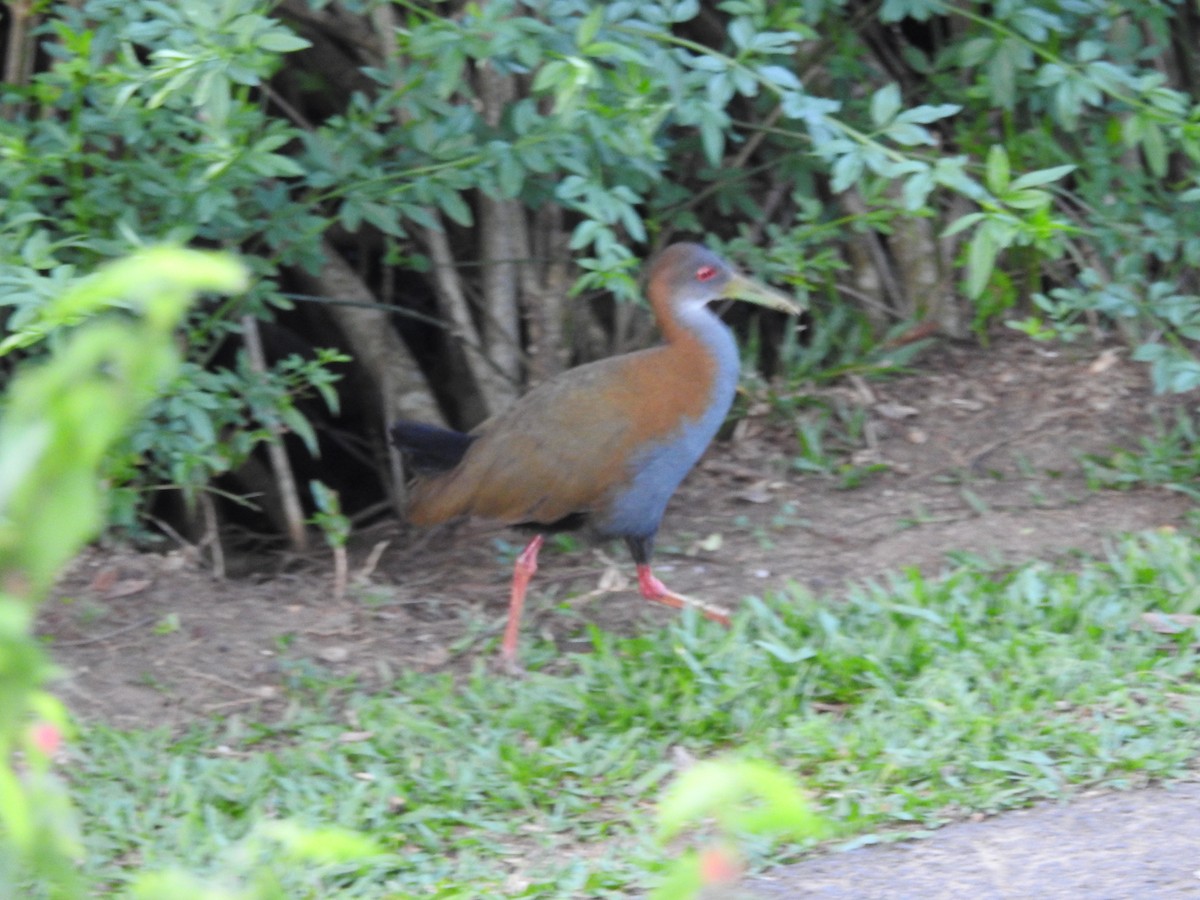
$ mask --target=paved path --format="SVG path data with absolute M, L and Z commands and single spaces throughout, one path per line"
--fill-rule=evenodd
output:
M 1132 791 L 1102 793 L 999 815 L 985 820 L 947 826 L 926 839 L 888 845 L 877 845 L 821 856 L 749 879 L 740 886 L 747 900 L 777 900 L 781 898 L 819 898 L 852 900 L 1014 900 L 1028 898 L 1085 898 L 1089 900 L 1140 900 L 1152 898 L 1200 898 L 1200 783 L 1189 782 Z

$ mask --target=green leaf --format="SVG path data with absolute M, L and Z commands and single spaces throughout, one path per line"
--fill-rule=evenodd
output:
M 287 53 L 309 48 L 313 45 L 307 40 L 282 29 L 274 29 L 256 36 L 255 43 L 258 48 L 277 53 Z
M 684 22 L 692 19 L 699 15 L 700 9 L 699 0 L 678 0 L 669 14 L 672 22 Z
M 401 204 L 400 211 L 403 216 L 422 227 L 438 231 L 444 230 L 444 226 L 440 219 L 430 208 L 414 204 Z
M 1039 68 L 1034 82 L 1041 87 L 1050 87 L 1061 83 L 1069 77 L 1069 70 L 1064 66 L 1058 63 L 1047 63 Z
M 1004 192 L 1009 187 L 1010 173 L 1009 159 L 1007 152 L 1001 144 L 994 144 L 990 147 L 986 163 L 985 178 L 986 185 L 992 193 L 998 195 Z
M 597 4 L 591 12 L 580 21 L 575 37 L 576 46 L 586 51 L 588 47 L 593 41 L 604 23 L 605 9 L 604 4 Z
M 971 300 L 980 297 L 990 281 L 996 258 L 1001 248 L 998 242 L 996 232 L 985 225 L 977 230 L 968 246 L 966 291 Z
M 869 112 L 872 122 L 877 128 L 881 128 L 891 122 L 900 110 L 901 98 L 899 87 L 896 83 L 891 83 L 879 89 L 872 95 Z
M 465 227 L 473 224 L 473 214 L 470 207 L 456 190 L 442 190 L 437 197 L 438 206 L 456 223 Z
M 940 156 L 933 165 L 933 173 L 935 184 L 949 188 L 971 199 L 978 201 L 986 199 L 987 194 L 984 188 L 967 173 L 968 157 L 961 156 Z
M 290 431 L 300 437 L 309 453 L 314 456 L 319 456 L 319 446 L 315 432 L 310 422 L 295 406 L 290 403 L 286 403 L 277 410 L 281 420 Z
M 794 45 L 802 36 L 796 31 L 763 31 L 755 34 L 747 48 L 759 54 L 788 54 L 794 52 Z
M 924 207 L 934 186 L 933 171 L 927 167 L 915 173 L 905 180 L 902 190 L 902 197 L 904 208 L 909 211 L 917 211 Z
M 1167 175 L 1168 167 L 1168 151 L 1161 127 L 1156 122 L 1148 121 L 1144 123 L 1141 139 L 1141 146 L 1149 171 L 1157 178 L 1163 178 Z
M 580 250 L 593 243 L 603 226 L 598 222 L 592 219 L 588 219 L 579 223 L 573 231 L 569 244 L 571 250 Z
M 658 840 L 669 840 L 686 827 L 700 825 L 707 817 L 715 817 L 726 830 L 794 840 L 817 836 L 824 831 L 825 825 L 791 778 L 776 766 L 762 762 L 743 760 L 699 762 L 685 771 L 670 788 L 660 805 L 658 816 Z
M 1047 207 L 1051 203 L 1052 197 L 1048 192 L 1036 189 L 1018 190 L 1011 189 L 1003 194 L 1002 199 L 1005 205 L 1014 209 L 1027 210 L 1041 209 Z
M 718 73 L 722 73 L 727 71 L 729 67 L 729 63 L 725 58 L 717 56 L 713 54 L 699 54 L 688 58 L 688 65 L 697 70 Z
M 497 170 L 498 186 L 502 197 L 509 198 L 515 198 L 520 194 L 524 184 L 526 173 L 524 168 L 513 154 L 506 154 L 499 162 Z
M 782 89 L 793 90 L 801 90 L 802 86 L 799 79 L 792 70 L 778 65 L 769 65 L 759 68 L 759 74 L 771 84 Z
M 586 46 L 585 50 L 590 57 L 603 58 L 608 65 L 615 61 L 627 62 L 639 65 L 644 64 L 644 58 L 635 50 L 614 41 L 594 41 Z
M 565 81 L 569 81 L 572 77 L 571 68 L 567 62 L 557 58 L 547 63 L 539 70 L 534 78 L 531 88 L 533 93 L 543 93 L 556 90 Z
M 303 177 L 307 171 L 295 160 L 285 155 L 274 153 L 254 153 L 247 156 L 247 164 L 252 171 L 266 178 L 282 177 Z
M 400 222 L 399 213 L 396 207 L 390 204 L 369 201 L 362 204 L 361 211 L 363 219 L 387 234 L 398 236 L 403 235 L 404 231 Z
M 723 156 L 725 136 L 721 121 L 711 116 L 707 116 L 699 122 L 700 128 L 701 140 L 706 159 L 714 165 L 719 165 Z
M 956 114 L 962 110 L 962 106 L 958 104 L 939 104 L 937 105 L 921 105 L 902 112 L 895 118 L 900 122 L 919 124 L 929 124 Z
M 649 896 L 649 900 L 693 900 L 701 895 L 705 886 L 698 853 L 690 849 L 672 865 Z
M 997 40 L 989 34 L 983 36 L 972 38 L 963 43 L 956 46 L 961 66 L 967 68 L 977 67 L 991 57 L 995 51 Z
M 1005 38 L 997 43 L 993 54 L 987 64 L 988 86 L 994 102 L 1005 109 L 1011 109 L 1015 106 L 1017 98 L 1016 84 L 1018 71 L 1022 68 L 1024 60 L 1029 57 L 1029 50 L 1017 37 Z
M 860 152 L 850 152 L 838 158 L 833 167 L 831 184 L 830 189 L 836 193 L 840 193 L 856 183 L 862 175 L 864 168 L 864 158 Z
M 1078 168 L 1073 164 L 1068 164 L 1045 169 L 1031 171 L 1019 177 L 1011 183 L 1010 190 L 1018 191 L 1056 181 Z
M 251 837 L 260 837 L 280 845 L 287 857 L 297 862 L 320 863 L 352 862 L 361 863 L 364 857 L 379 855 L 384 851 L 378 843 L 366 835 L 336 826 L 306 827 L 293 821 L 283 820 L 264 820 L 256 828 L 256 834 Z
M 735 47 L 740 51 L 748 49 L 756 34 L 755 26 L 749 18 L 743 17 L 737 17 L 732 20 L 727 29 L 728 34 Z
M 895 121 L 884 133 L 888 138 L 897 143 L 906 146 L 926 145 L 931 147 L 935 142 L 929 131 L 919 125 L 899 121 Z

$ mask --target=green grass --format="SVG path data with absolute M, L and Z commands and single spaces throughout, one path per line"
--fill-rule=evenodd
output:
M 293 679 L 291 712 L 279 723 L 212 722 L 181 737 L 93 728 L 85 734 L 69 773 L 84 818 L 89 876 L 115 892 L 140 870 L 176 866 L 231 882 L 263 865 L 274 872 L 286 897 L 615 897 L 652 883 L 665 858 L 652 839 L 652 812 L 682 752 L 699 759 L 724 754 L 777 761 L 796 774 L 844 840 L 894 828 L 925 829 L 972 810 L 998 810 L 1089 783 L 1128 786 L 1182 774 L 1198 754 L 1200 703 L 1195 632 L 1164 636 L 1139 627 L 1143 611 L 1194 613 L 1200 604 L 1200 546 L 1187 536 L 1162 531 L 1123 541 L 1104 559 L 1067 572 L 1036 564 L 1002 572 L 975 562 L 936 580 L 909 571 L 890 582 L 822 600 L 797 590 L 785 596 L 748 600 L 729 632 L 688 615 L 668 629 L 628 638 L 592 631 L 592 652 L 571 658 L 567 675 L 535 671 L 561 655 L 536 643 L 524 651 L 534 671 L 524 680 L 495 677 L 480 667 L 468 678 L 406 674 L 387 694 L 368 695 L 311 674 Z M 263 819 L 290 819 L 308 827 L 341 826 L 370 835 L 384 852 L 350 862 L 291 868 L 245 836 Z
M 1195 500 L 1200 500 L 1197 482 L 1200 477 L 1200 429 L 1194 415 L 1185 409 L 1175 410 L 1174 421 L 1171 425 L 1161 420 L 1156 422 L 1153 434 L 1140 438 L 1138 448 L 1116 450 L 1109 457 L 1091 456 L 1084 458 L 1083 465 L 1091 488 L 1108 488 L 1126 490 L 1153 485 L 1180 492 Z

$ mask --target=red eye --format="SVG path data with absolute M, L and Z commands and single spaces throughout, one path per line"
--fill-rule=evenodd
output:
M 699 268 L 696 272 L 696 278 L 698 281 L 705 282 L 714 278 L 717 274 L 717 270 L 715 267 L 706 265 Z

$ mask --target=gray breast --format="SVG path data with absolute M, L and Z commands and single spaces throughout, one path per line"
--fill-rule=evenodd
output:
M 706 409 L 700 417 L 683 420 L 678 428 L 659 441 L 642 449 L 629 460 L 630 481 L 615 497 L 605 515 L 594 521 L 600 535 L 649 537 L 657 531 L 668 502 L 680 483 L 702 455 L 727 415 L 735 393 L 739 366 L 737 347 L 730 331 L 707 308 L 693 310 L 686 323 L 713 355 L 716 374 Z

